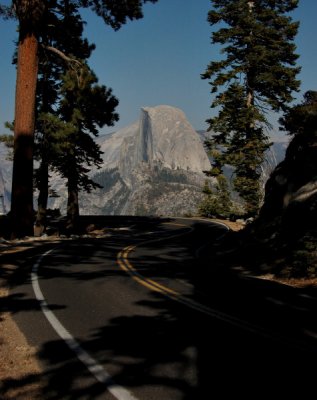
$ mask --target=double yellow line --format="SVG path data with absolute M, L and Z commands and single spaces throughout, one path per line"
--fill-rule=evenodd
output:
M 133 246 L 128 246 L 118 253 L 117 258 L 117 262 L 121 269 L 128 273 L 136 282 L 144 286 L 153 291 L 157 292 L 166 296 L 174 298 L 180 296 L 180 293 L 165 286 L 160 284 L 153 280 L 145 277 L 138 272 L 133 266 L 129 260 L 129 254 L 136 249 L 137 245 Z M 174 233 L 166 238 L 167 237 L 163 237 L 144 241 L 138 245 L 142 245 L 151 243 L 155 243 L 169 239 L 171 239 L 182 236 L 191 232 L 193 232 L 193 228 L 181 223 L 171 222 L 167 222 L 163 225 L 170 225 L 179 227 L 186 228 L 185 232 L 178 233 Z
M 179 291 L 177 291 L 146 277 L 139 273 L 129 260 L 129 255 L 138 247 L 135 245 L 131 245 L 126 247 L 117 254 L 117 263 L 121 269 L 129 274 L 134 281 L 143 286 L 166 297 L 193 309 L 193 310 L 201 312 L 210 316 L 220 318 L 220 319 L 232 322 L 232 318 L 216 310 L 210 308 L 202 304 L 182 295 Z M 180 233 L 169 236 L 169 239 L 184 235 L 193 231 L 193 228 L 191 228 L 185 232 Z M 138 245 L 142 245 L 166 240 L 165 238 L 144 241 Z M 176 224 L 179 226 L 187 226 L 178 224 Z
M 218 311 L 210 308 L 200 303 L 188 298 L 184 296 L 179 292 L 155 281 L 151 279 L 147 278 L 138 272 L 134 267 L 129 260 L 129 254 L 136 249 L 137 246 L 128 246 L 118 253 L 117 258 L 117 262 L 121 269 L 129 274 L 134 281 L 150 290 L 158 293 L 166 297 L 184 305 L 192 309 L 203 313 L 212 317 L 216 317 L 219 319 L 224 320 L 228 322 L 233 322 L 234 318 Z M 145 242 L 141 243 L 144 244 Z
M 239 328 L 266 338 L 284 343 L 288 343 L 294 347 L 298 347 L 302 348 L 302 343 L 284 336 L 276 332 L 273 332 L 262 327 L 241 319 L 212 308 L 186 297 L 179 292 L 144 276 L 137 271 L 129 260 L 129 255 L 138 247 L 135 245 L 131 245 L 126 247 L 117 254 L 117 262 L 120 268 L 131 276 L 134 281 L 150 290 L 155 292 L 184 305 L 196 311 L 230 324 Z M 167 238 L 161 238 L 152 240 L 144 241 L 138 245 L 142 245 L 162 241 Z M 168 239 L 181 236 L 194 230 L 192 228 L 188 231 L 172 235 Z
M 126 272 L 131 276 L 133 280 L 149 289 L 160 293 L 164 295 L 173 296 L 178 296 L 179 293 L 151 279 L 147 278 L 142 275 L 133 267 L 128 258 L 130 253 L 135 250 L 136 246 L 128 246 L 118 253 L 117 257 L 117 261 L 120 268 Z

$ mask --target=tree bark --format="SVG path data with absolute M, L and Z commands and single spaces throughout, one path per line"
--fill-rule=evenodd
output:
M 42 159 L 41 164 L 39 170 L 39 186 L 38 207 L 34 231 L 35 236 L 40 236 L 45 231 L 46 225 L 47 208 L 49 189 L 49 168 L 48 163 L 46 159 Z
M 68 179 L 68 192 L 67 213 L 67 224 L 66 228 L 69 233 L 72 233 L 76 231 L 78 219 L 79 217 L 79 208 L 78 189 L 77 184 L 70 179 Z
M 16 85 L 15 115 L 14 130 L 14 150 L 11 206 L 12 228 L 12 238 L 21 237 L 29 235 L 33 235 L 33 223 L 34 219 L 33 206 L 33 152 L 35 113 L 36 90 L 38 67 L 38 41 L 35 33 L 29 33 L 25 34 L 24 30 L 20 26 L 20 34 L 18 50 L 17 78 Z

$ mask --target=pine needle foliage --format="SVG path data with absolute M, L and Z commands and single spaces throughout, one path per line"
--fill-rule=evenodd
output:
M 230 193 L 228 187 L 228 183 L 224 176 L 218 176 L 217 184 L 211 189 L 208 181 L 206 181 L 203 190 L 204 198 L 202 202 L 199 206 L 199 211 L 200 215 L 205 217 L 209 217 L 229 218 L 232 213 L 233 207 L 232 202 L 230 198 Z
M 233 183 L 235 189 L 244 201 L 246 215 L 256 215 L 261 202 L 261 166 L 264 160 L 265 152 L 270 146 L 268 131 L 270 125 L 267 120 L 267 112 L 271 110 L 276 111 L 286 110 L 288 105 L 293 99 L 292 93 L 298 90 L 300 82 L 295 78 L 301 69 L 296 66 L 297 55 L 294 40 L 298 30 L 298 22 L 293 22 L 289 14 L 297 7 L 298 0 L 261 0 L 257 1 L 243 0 L 212 0 L 213 9 L 209 12 L 208 21 L 213 26 L 219 24 L 220 28 L 212 33 L 211 43 L 222 47 L 221 52 L 224 58 L 210 63 L 201 78 L 209 80 L 214 98 L 211 105 L 217 111 L 217 115 L 208 120 L 209 130 L 215 133 L 206 143 L 211 153 L 216 152 L 211 172 L 215 176 L 222 175 L 222 169 L 226 163 L 235 168 Z
M 94 137 L 98 136 L 99 128 L 105 125 L 112 126 L 118 119 L 118 114 L 114 111 L 119 102 L 112 94 L 112 90 L 103 85 L 98 84 L 98 80 L 95 74 L 88 66 L 87 61 L 95 47 L 86 40 L 83 36 L 84 23 L 74 2 L 55 1 L 54 9 L 49 10 L 46 17 L 49 22 L 42 32 L 43 41 L 46 45 L 41 46 L 39 78 L 37 92 L 36 149 L 36 154 L 40 164 L 36 174 L 36 181 L 39 189 L 37 226 L 43 225 L 49 192 L 49 171 L 54 170 L 66 179 L 68 190 L 68 209 L 72 211 L 71 220 L 76 219 L 79 213 L 78 194 L 80 190 L 89 192 L 100 186 L 88 176 L 92 167 L 99 168 L 102 162 L 100 146 L 95 142 Z

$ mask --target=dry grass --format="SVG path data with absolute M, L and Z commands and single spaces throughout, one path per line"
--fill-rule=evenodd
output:
M 36 358 L 36 350 L 28 344 L 25 338 L 13 320 L 9 312 L 2 312 L 0 318 L 0 398 L 3 400 L 33 400 L 41 398 L 40 382 L 36 378 L 41 372 L 39 365 Z M 8 290 L 5 286 L 0 289 L 0 301 L 3 303 L 8 295 Z M 15 385 L 15 382 L 20 382 L 25 382 L 22 387 L 19 385 Z

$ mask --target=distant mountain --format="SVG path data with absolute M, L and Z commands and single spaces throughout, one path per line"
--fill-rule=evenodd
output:
M 206 177 L 203 171 L 210 169 L 210 162 L 203 145 L 207 133 L 203 131 L 196 132 L 190 124 L 182 111 L 173 107 L 163 105 L 155 107 L 148 107 L 141 109 L 139 120 L 132 124 L 112 134 L 100 136 L 97 140 L 103 152 L 103 164 L 100 170 L 95 169 L 91 171 L 92 178 L 104 187 L 89 194 L 81 193 L 80 198 L 80 212 L 84 214 L 99 215 L 149 215 L 182 216 L 188 214 L 196 214 L 198 205 L 202 199 L 202 190 Z M 7 151 L 4 145 L 0 143 L 0 194 L 4 200 L 6 211 L 9 211 L 11 185 L 12 163 L 6 159 Z M 273 169 L 284 157 L 287 143 L 276 142 L 268 152 L 266 161 L 263 167 L 263 179 L 266 180 Z M 67 191 L 65 183 L 58 175 L 52 173 L 51 186 L 60 197 L 49 199 L 49 208 L 60 208 L 62 213 L 66 211 Z M 232 170 L 227 170 L 228 177 L 232 174 Z
M 285 157 L 286 150 L 288 145 L 288 141 L 275 141 L 272 145 L 267 151 L 264 164 L 263 163 L 262 170 L 262 179 L 265 183 L 266 182 L 275 168 Z
M 171 215 L 178 216 L 195 213 L 202 198 L 201 190 L 206 178 L 202 171 L 210 169 L 210 162 L 197 133 L 192 127 L 181 110 L 168 106 L 159 106 L 151 108 L 143 108 L 138 121 L 119 131 L 110 135 L 103 136 L 98 139 L 103 153 L 103 165 L 101 169 L 92 171 L 92 178 L 104 187 L 89 194 L 80 194 L 80 208 L 82 213 L 89 214 L 144 215 Z M 66 203 L 66 191 L 65 184 L 59 178 L 55 177 L 52 182 L 52 187 L 61 196 L 51 200 L 50 207 L 65 209 Z

